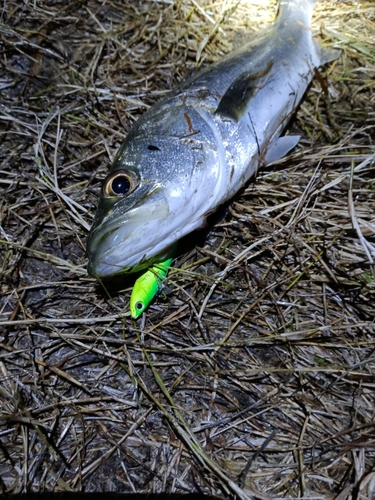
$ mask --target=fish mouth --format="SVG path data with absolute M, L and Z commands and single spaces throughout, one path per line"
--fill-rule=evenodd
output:
M 134 203 L 129 210 L 121 201 L 116 203 L 108 216 L 102 217 L 98 224 L 94 226 L 87 239 L 88 269 L 88 274 L 93 277 L 101 279 L 125 273 L 137 272 L 151 265 L 156 261 L 164 257 L 163 251 L 168 247 L 169 243 L 165 240 L 164 231 L 160 231 L 160 226 L 166 226 L 165 221 L 169 219 L 170 209 L 164 189 L 158 189 Z
M 116 263 L 109 252 L 107 255 L 102 256 L 98 259 L 90 259 L 88 265 L 87 269 L 89 276 L 100 280 L 110 278 L 122 274 L 126 274 L 135 273 L 151 266 L 156 262 L 166 260 L 168 254 L 167 250 L 155 255 L 147 256 L 147 252 L 144 252 L 140 260 L 132 258 L 130 253 L 128 261 L 125 257 L 123 262 L 119 261 L 115 257 Z M 126 266 L 125 262 L 132 263 Z

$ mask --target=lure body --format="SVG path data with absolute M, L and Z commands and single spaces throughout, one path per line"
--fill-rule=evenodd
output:
M 132 292 L 130 300 L 130 310 L 132 318 L 137 319 L 145 310 L 149 306 L 159 289 L 162 282 L 166 276 L 173 259 L 169 258 L 163 262 L 156 264 L 149 269 L 136 280 Z

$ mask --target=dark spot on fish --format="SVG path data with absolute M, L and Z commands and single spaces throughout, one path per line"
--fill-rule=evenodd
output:
M 153 151 L 161 151 L 159 150 L 161 149 L 156 146 L 152 145 L 148 145 L 147 148 L 148 150 Z
M 234 173 L 234 165 L 232 165 L 230 175 L 230 182 L 232 182 L 232 180 Z

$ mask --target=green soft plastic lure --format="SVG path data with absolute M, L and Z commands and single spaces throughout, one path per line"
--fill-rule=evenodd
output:
M 137 319 L 142 314 L 152 301 L 159 289 L 160 285 L 166 276 L 172 262 L 173 258 L 168 259 L 155 265 L 150 268 L 136 280 L 131 294 L 130 303 L 130 311 L 132 318 Z

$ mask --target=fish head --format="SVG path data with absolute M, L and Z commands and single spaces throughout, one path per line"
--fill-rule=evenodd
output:
M 147 267 L 150 259 L 144 244 L 150 239 L 146 237 L 148 231 L 155 231 L 155 227 L 168 218 L 170 210 L 165 188 L 162 184 L 142 179 L 139 173 L 125 168 L 112 171 L 105 180 L 102 187 L 99 205 L 95 217 L 87 242 L 87 252 L 89 260 L 88 271 L 91 276 L 102 278 L 120 273 L 135 272 Z
M 168 258 L 173 244 L 183 236 L 204 224 L 206 212 L 210 212 L 215 200 L 209 201 L 216 189 L 219 173 L 217 152 L 211 143 L 207 144 L 207 133 L 203 142 L 199 137 L 185 138 L 179 131 L 166 138 L 150 134 L 147 136 L 126 141 L 120 150 L 111 172 L 103 183 L 98 209 L 87 241 L 88 273 L 93 277 L 104 278 L 123 273 L 136 272 L 149 267 Z

